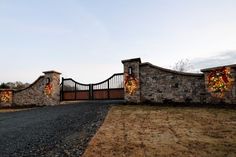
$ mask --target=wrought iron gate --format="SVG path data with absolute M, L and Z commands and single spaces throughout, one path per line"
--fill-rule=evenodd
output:
M 66 78 L 62 78 L 61 89 L 61 101 L 81 100 L 105 100 L 120 99 L 124 99 L 124 92 L 123 77 L 123 73 L 116 73 L 106 80 L 99 83 L 93 84 L 84 84 L 77 82 L 70 78 L 64 79 Z

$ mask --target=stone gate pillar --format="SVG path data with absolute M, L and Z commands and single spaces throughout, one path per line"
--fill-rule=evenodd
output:
M 222 102 L 230 104 L 236 104 L 236 64 L 232 64 L 234 65 L 228 65 L 217 67 L 209 68 L 200 70 L 204 73 L 205 81 L 205 88 L 209 96 L 207 98 L 207 103 L 222 103 Z
M 141 92 L 140 89 L 140 69 L 141 59 L 139 58 L 133 58 L 135 59 L 123 60 L 122 62 L 124 66 L 124 81 L 125 99 L 126 101 L 132 103 L 140 103 Z
M 50 105 L 55 105 L 60 103 L 60 75 L 61 73 L 54 71 L 47 71 L 43 72 L 44 74 L 45 87 L 44 88 L 44 94 L 45 94 L 47 98 L 45 103 L 47 103 L 44 105 L 52 104 Z

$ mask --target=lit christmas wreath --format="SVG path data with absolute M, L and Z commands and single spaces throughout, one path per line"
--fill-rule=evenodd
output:
M 10 103 L 12 100 L 12 92 L 10 91 L 2 91 L 0 94 L 0 102 L 6 103 Z
M 211 71 L 208 75 L 208 90 L 212 95 L 212 96 L 220 98 L 224 97 L 225 92 L 230 90 L 232 86 L 233 78 L 232 80 L 231 69 L 230 67 L 223 67 L 223 68 Z
M 44 94 L 47 96 L 51 96 L 52 95 L 53 87 L 49 82 L 47 85 L 46 83 L 46 86 L 44 88 Z
M 125 82 L 124 80 L 125 87 L 125 91 L 130 95 L 132 95 L 137 91 L 138 87 L 138 82 L 137 77 L 136 79 L 133 75 L 125 74 Z

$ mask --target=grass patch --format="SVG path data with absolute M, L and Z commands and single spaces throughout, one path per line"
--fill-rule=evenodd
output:
M 140 106 L 113 106 L 109 112 L 103 124 L 96 134 L 90 142 L 83 156 L 84 157 L 92 157 L 96 156 L 111 157 L 120 157 L 124 156 L 131 157 L 137 157 L 172 156 L 215 156 L 213 157 L 222 156 L 236 156 L 236 110 L 207 108 L 175 107 Z

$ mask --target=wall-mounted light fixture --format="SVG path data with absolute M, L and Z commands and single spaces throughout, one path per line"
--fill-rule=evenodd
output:
M 50 78 L 46 78 L 46 85 L 50 84 L 51 81 Z
M 128 74 L 131 75 L 132 75 L 133 71 L 132 72 L 132 67 L 128 67 Z

